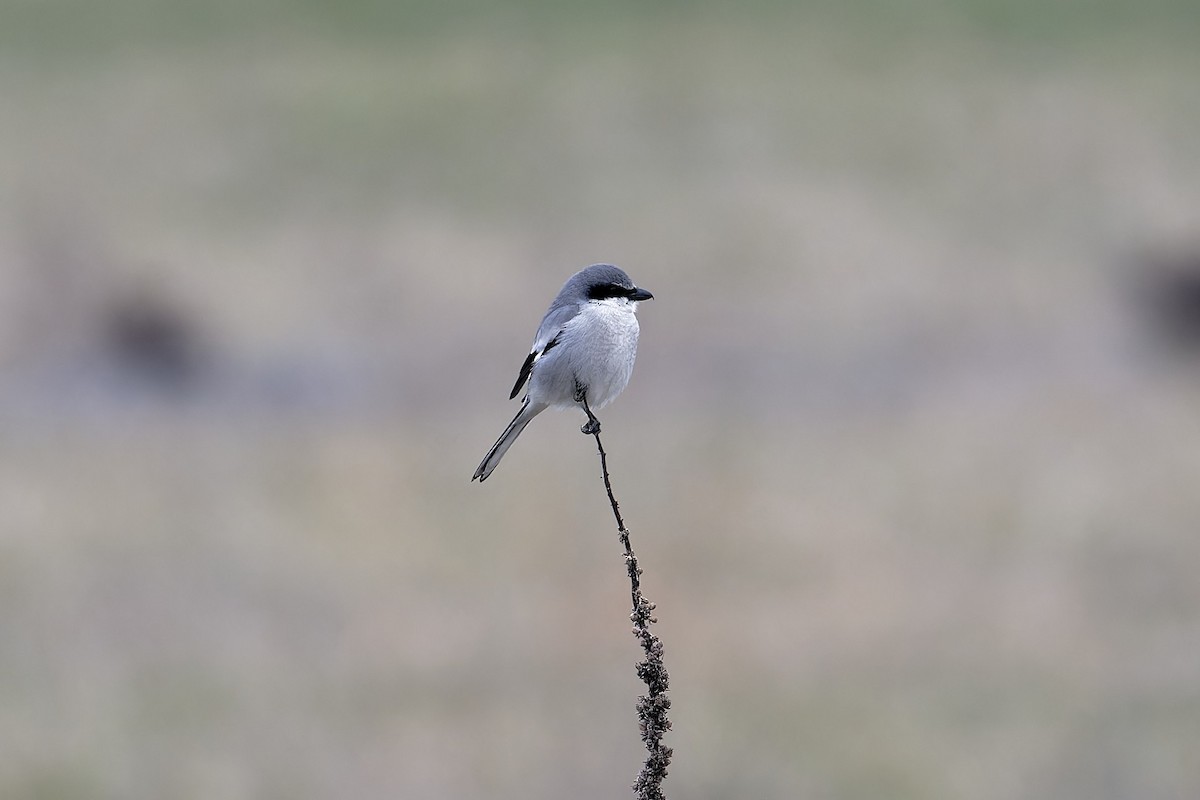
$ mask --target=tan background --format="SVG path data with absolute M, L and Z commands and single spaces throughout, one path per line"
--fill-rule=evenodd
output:
M 596 260 L 617 262 L 658 298 L 643 306 L 640 360 L 628 392 L 602 415 L 616 485 L 658 609 L 675 701 L 671 798 L 1013 798 L 1182 800 L 1200 797 L 1200 392 L 1193 349 L 1165 336 L 1143 289 L 1200 245 L 1200 14 L 1195 3 L 941 2 L 650 4 L 345 2 L 9 2 L 0 36 L 0 797 L 41 799 L 592 798 L 625 796 L 640 763 L 627 586 L 592 447 L 572 413 L 541 416 L 483 487 L 467 478 L 516 408 L 505 399 L 544 306 L 571 271 Z

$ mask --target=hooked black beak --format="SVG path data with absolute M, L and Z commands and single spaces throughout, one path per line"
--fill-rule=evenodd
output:
M 631 301 L 641 301 L 653 299 L 654 295 L 650 291 L 635 287 L 632 293 L 628 296 Z

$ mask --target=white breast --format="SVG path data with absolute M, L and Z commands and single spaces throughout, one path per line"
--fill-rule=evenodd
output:
M 531 381 L 531 394 L 535 400 L 558 406 L 575 406 L 574 394 L 576 381 L 587 387 L 588 404 L 593 410 L 601 408 L 612 400 L 625 388 L 633 371 L 639 330 L 634 304 L 623 298 L 587 302 L 579 313 L 565 325 L 559 343 L 536 364 Z

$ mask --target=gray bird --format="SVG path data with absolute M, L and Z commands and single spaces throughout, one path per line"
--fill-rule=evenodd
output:
M 624 271 L 610 264 L 596 264 L 584 268 L 567 280 L 542 319 L 529 354 L 522 366 L 509 398 L 514 399 L 528 380 L 529 387 L 520 410 L 478 466 L 471 480 L 485 481 L 515 440 L 534 417 L 549 407 L 566 408 L 581 407 L 588 416 L 583 433 L 598 433 L 601 426 L 591 410 L 604 407 L 626 387 L 634 366 L 639 327 L 635 313 L 638 302 L 654 298 L 650 292 L 636 287 Z

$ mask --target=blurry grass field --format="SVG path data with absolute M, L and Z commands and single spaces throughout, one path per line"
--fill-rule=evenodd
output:
M 212 2 L 201 6 L 122 0 L 105 4 L 7 2 L 0 27 L 0 499 L 0 798 L 479 798 L 623 796 L 640 763 L 627 585 L 593 450 L 571 414 L 539 417 L 485 487 L 466 480 L 514 409 L 504 398 L 545 303 L 572 270 L 602 259 L 620 264 L 658 299 L 643 306 L 640 363 L 627 393 L 602 415 L 617 492 L 633 531 L 674 684 L 672 798 L 1192 798 L 1200 796 L 1200 503 L 1196 365 L 1150 336 L 1127 289 L 1147 253 L 1187 253 L 1200 235 L 1200 8 L 1193 3 L 949 2 L 661 5 Z

